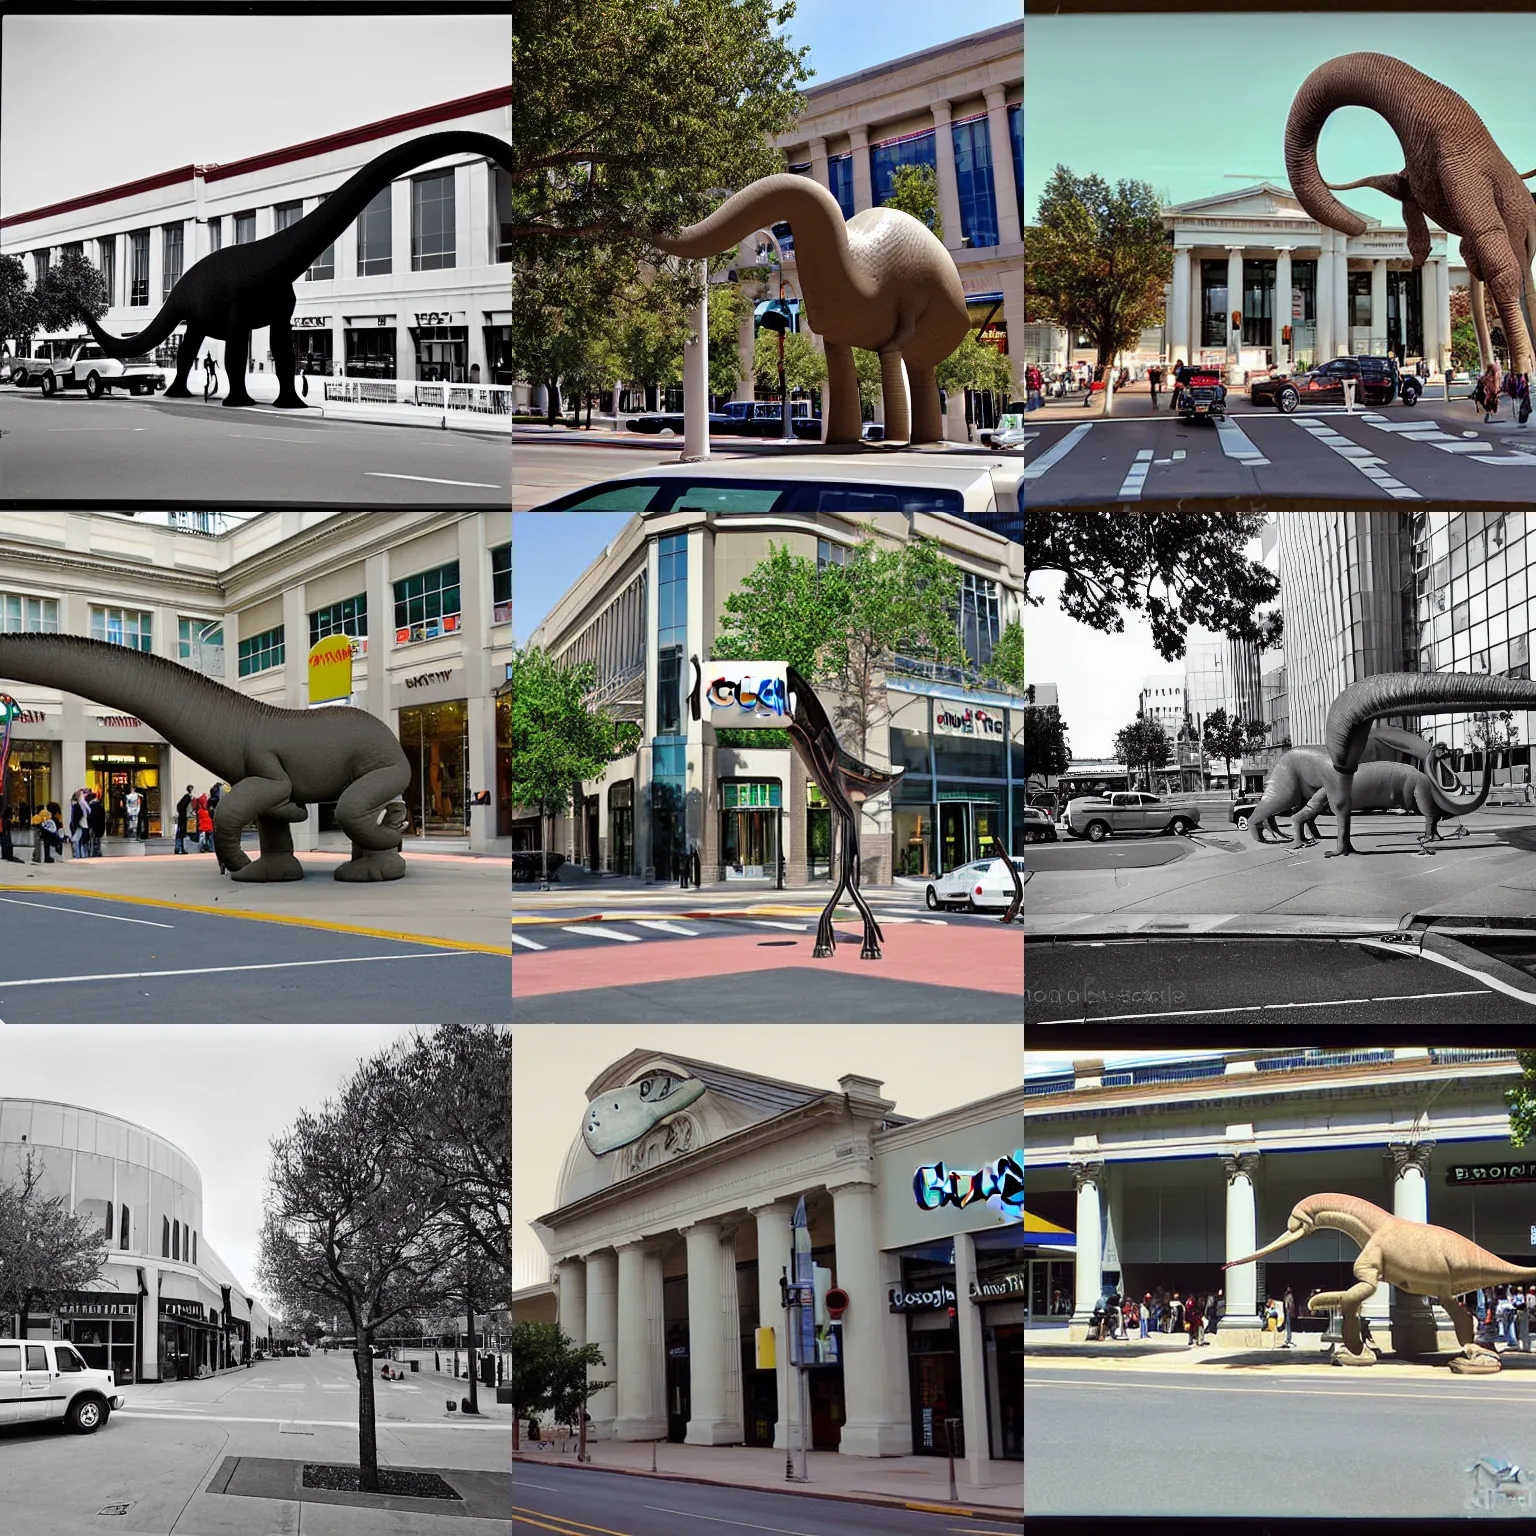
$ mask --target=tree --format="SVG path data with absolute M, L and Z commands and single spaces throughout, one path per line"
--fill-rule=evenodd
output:
M 1054 510 L 1026 515 L 1024 540 L 1025 604 L 1038 606 L 1044 599 L 1029 595 L 1031 574 L 1046 570 L 1066 573 L 1059 606 L 1070 617 L 1104 633 L 1124 633 L 1123 611 L 1146 612 L 1158 651 L 1167 662 L 1183 657 L 1189 627 L 1196 624 L 1234 638 L 1253 641 L 1261 651 L 1277 643 L 1282 632 L 1276 616 L 1255 611 L 1279 595 L 1279 579 L 1262 564 L 1245 558 L 1244 548 L 1264 524 L 1265 514 Z
M 33 335 L 41 326 L 40 307 L 38 299 L 27 279 L 23 260 L 13 255 L 0 256 L 0 336 L 16 338 L 19 356 L 30 353 Z
M 1068 726 L 1061 718 L 1058 706 L 1031 706 L 1024 709 L 1024 758 L 1026 776 L 1059 776 L 1067 771 L 1071 758 L 1067 736 Z
M 681 382 L 684 341 L 684 328 L 680 317 L 663 313 L 655 306 L 636 301 L 620 303 L 621 318 L 615 334 L 615 350 L 621 377 L 647 389 Z
M 1012 376 L 1008 361 L 996 347 L 981 340 L 977 331 L 968 331 L 957 349 L 937 366 L 936 375 L 939 387 L 949 392 L 967 389 L 992 392 L 1007 398 L 1012 391 Z
M 65 247 L 48 267 L 40 294 L 40 320 L 45 329 L 66 330 L 82 322 L 86 315 L 98 320 L 109 307 L 105 280 L 100 272 L 79 249 Z
M 1157 718 L 1138 711 L 1136 721 L 1116 732 L 1113 747 L 1116 757 L 1127 765 L 1134 777 L 1137 769 L 1147 770 L 1147 783 L 1150 789 L 1152 772 L 1167 765 L 1171 755 L 1171 745 L 1164 726 Z
M 258 1277 L 286 1316 L 345 1314 L 356 1340 L 354 1359 L 359 1385 L 359 1490 L 380 1492 L 371 1346 L 376 1331 L 394 1320 L 440 1304 L 453 1291 L 452 1267 L 463 1255 L 437 1175 L 409 1155 L 408 1122 L 401 1119 L 389 1061 L 377 1058 L 363 1063 L 319 1112 L 303 1111 L 290 1130 L 272 1140 L 258 1263 Z
M 1241 757 L 1258 731 L 1258 744 L 1263 744 L 1266 733 L 1261 722 L 1244 722 L 1238 714 L 1229 715 L 1224 706 L 1219 707 L 1205 716 L 1202 728 L 1203 745 L 1208 756 L 1221 759 L 1225 764 L 1227 776 L 1230 782 L 1232 759 Z
M 919 220 L 942 242 L 944 238 L 942 221 L 939 213 L 936 171 L 932 165 L 902 165 L 895 169 L 892 187 L 884 202 L 884 206 L 895 208 Z
M 544 846 L 543 879 L 547 885 L 547 841 L 543 820 L 550 812 L 561 815 L 569 804 L 573 787 L 601 775 L 609 763 L 636 745 L 639 728 L 589 708 L 585 700 L 596 682 L 595 664 L 565 667 L 536 647 L 524 649 L 514 648 L 511 666 L 511 769 L 510 792 L 513 803 L 538 804 L 541 821 L 541 842 Z
M 513 1326 L 511 1382 L 514 1425 L 547 1412 L 556 1424 L 579 1424 L 584 1416 L 586 1402 L 596 1393 L 614 1385 L 614 1381 L 588 1381 L 588 1368 L 606 1365 L 599 1344 L 576 1346 L 556 1323 L 522 1322 Z
M 1010 621 L 1003 629 L 987 663 L 980 669 L 982 678 L 1016 690 L 1024 688 L 1025 661 L 1023 626 L 1017 621 Z
M 1164 288 L 1172 276 L 1173 260 L 1161 214 L 1162 201 L 1149 183 L 1121 180 L 1113 191 L 1100 176 L 1075 177 L 1067 167 L 1058 163 L 1044 189 L 1038 209 L 1038 224 L 1025 229 L 1025 321 L 1055 325 L 1091 335 L 1100 366 L 1109 367 L 1117 354 L 1136 345 L 1142 330 L 1163 321 Z
M 825 354 L 817 348 L 809 333 L 804 331 L 792 331 L 783 334 L 786 389 L 792 391 L 809 392 L 825 381 L 827 374 Z M 778 356 L 778 339 L 776 333 L 760 329 L 755 340 L 753 363 L 756 387 L 760 394 L 777 398 L 779 391 Z
M 749 311 L 748 301 L 737 284 L 711 284 L 709 291 L 708 381 L 710 393 L 718 397 L 730 397 L 741 383 L 741 364 L 739 342 L 740 323 Z M 681 357 L 679 353 L 678 367 L 681 374 Z
M 1451 364 L 1454 369 L 1476 371 L 1484 365 L 1472 315 L 1470 287 L 1459 287 L 1451 290 L 1449 297 L 1449 316 L 1451 324 Z M 1502 320 L 1493 304 L 1491 290 L 1484 288 L 1484 311 L 1490 338 L 1496 330 L 1502 334 Z
M 1517 744 L 1520 731 L 1513 723 L 1513 713 L 1508 710 L 1494 712 L 1485 710 L 1473 712 L 1468 718 L 1466 736 L 1466 750 L 1479 755 L 1491 751 L 1497 753 Z
M 51 1309 L 54 1303 L 69 1293 L 88 1289 L 97 1282 L 111 1245 L 96 1220 L 72 1211 L 68 1194 L 45 1195 L 46 1171 L 31 1148 L 23 1154 L 15 1183 L 0 1183 L 0 1316 L 13 1311 L 18 1314 L 22 1331 L 33 1308 Z
M 1516 1050 L 1516 1056 L 1522 1072 L 1521 1080 L 1507 1089 L 1505 1097 L 1510 1107 L 1510 1143 L 1518 1148 L 1536 1136 L 1536 1050 Z
M 873 420 L 875 412 L 883 397 L 883 376 L 879 357 L 877 353 L 854 348 L 853 352 L 856 376 L 861 404 L 861 417 L 866 420 Z

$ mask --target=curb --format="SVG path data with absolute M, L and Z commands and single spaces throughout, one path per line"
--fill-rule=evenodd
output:
M 985 1518 L 1023 1525 L 1023 1514 L 1003 1507 L 972 1502 L 966 1505 L 909 1500 L 897 1496 L 858 1492 L 853 1493 L 814 1489 L 804 1484 L 789 1484 L 783 1486 L 745 1485 L 697 1475 L 575 1463 L 561 1463 L 517 1452 L 512 1455 L 512 1462 L 551 1468 L 563 1466 L 566 1470 L 604 1472 L 617 1475 L 653 1478 L 657 1480 L 742 1489 L 749 1487 L 758 1492 L 779 1493 L 881 1507 L 909 1509 L 975 1518 Z M 515 1492 L 517 1481 L 514 1473 L 513 1486 Z
M 1106 925 L 1104 919 L 1093 914 L 1080 915 L 1089 922 L 1097 920 L 1102 926 L 1034 931 L 1026 923 L 1025 940 L 1039 943 L 1099 941 L 1150 936 L 1162 939 L 1204 940 L 1261 939 L 1311 939 L 1341 941 L 1380 939 L 1400 932 L 1412 914 L 1396 920 L 1387 917 L 1354 921 L 1339 919 L 1294 919 L 1291 926 L 1273 917 L 1263 919 L 1263 926 L 1226 928 L 1218 925 L 1242 920 L 1240 915 L 1171 915 L 1162 919 L 1133 920 L 1117 926 Z

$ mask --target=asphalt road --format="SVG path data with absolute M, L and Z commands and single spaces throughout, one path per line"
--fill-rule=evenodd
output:
M 504 955 L 311 928 L 60 894 L 11 892 L 0 897 L 0 1020 L 11 1023 L 68 1022 L 282 1022 L 430 1023 L 453 1019 L 482 1023 L 506 1020 L 510 972 Z
M 1189 838 L 1136 836 L 1113 837 L 1096 843 L 1063 835 L 1055 842 L 1031 843 L 1024 854 L 1029 867 L 1038 873 L 1050 870 L 1098 870 L 1120 868 L 1147 868 L 1172 863 L 1187 856 L 1192 846 Z
M 17 500 L 171 499 L 230 504 L 296 502 L 318 505 L 391 505 L 423 503 L 506 507 L 511 489 L 511 453 L 505 436 L 327 419 L 312 411 L 278 411 L 264 405 L 230 410 L 215 402 L 109 395 L 93 402 L 76 392 L 45 400 L 37 390 L 0 391 L 0 497 Z
M 597 439 L 592 446 L 536 440 L 528 441 L 514 435 L 512 505 L 514 511 L 528 510 L 558 495 L 625 472 L 680 460 L 682 440 L 637 440 L 636 447 L 620 442 L 609 445 Z
M 1526 504 L 1536 500 L 1536 422 L 1520 430 L 1508 416 L 1484 427 L 1480 412 L 1458 401 L 1345 412 L 1344 407 L 1327 407 L 1286 417 L 1273 410 L 1236 407 L 1225 423 L 1185 422 L 1166 414 L 1089 421 L 1051 420 L 1048 408 L 1030 417 L 1036 436 L 1025 444 L 1027 498 L 1032 506 L 1245 494 L 1332 494 L 1392 503 L 1443 498 Z
M 722 1536 L 731 1531 L 778 1532 L 793 1536 L 987 1536 L 1019 1530 L 1019 1525 L 969 1515 L 928 1513 L 886 1506 L 589 1470 L 513 1464 L 513 1529 L 518 1532 L 556 1532 L 558 1536 L 590 1536 L 594 1528 L 614 1536 L 677 1536 L 683 1531 Z
M 1044 1048 L 1046 1026 L 1094 1022 L 1096 1043 L 1108 1047 L 1113 1033 L 1133 1045 L 1144 1024 L 1273 1026 L 1278 1040 L 1285 1029 L 1299 1030 L 1310 1041 L 1320 1026 L 1354 1023 L 1426 1026 L 1444 1031 L 1449 1025 L 1507 1023 L 1536 1027 L 1536 1008 L 1489 987 L 1474 976 L 1414 957 L 1411 950 L 1386 952 L 1332 939 L 1249 938 L 1200 940 L 1140 938 L 1108 941 L 1030 941 L 1027 954 L 1026 1021 L 1034 1046 Z
M 1319 1366 L 1317 1379 L 1267 1378 L 1258 1370 L 1207 1381 L 1188 1374 L 1161 1380 L 1155 1370 L 1033 1369 L 1026 1363 L 1025 1508 L 1037 1515 L 1280 1517 L 1337 1521 L 1357 1517 L 1463 1518 L 1473 1514 L 1471 1468 L 1485 1454 L 1536 1467 L 1536 1371 L 1508 1369 L 1497 1377 L 1393 1382 L 1382 1366 L 1352 1371 Z

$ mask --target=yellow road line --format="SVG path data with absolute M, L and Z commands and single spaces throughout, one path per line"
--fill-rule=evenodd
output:
M 514 1516 L 520 1516 L 529 1524 L 538 1525 L 540 1522 L 526 1518 L 533 1514 L 543 1515 L 547 1518 L 563 1522 L 562 1526 L 546 1526 L 545 1529 L 565 1531 L 565 1536 L 578 1536 L 578 1532 L 566 1528 L 576 1527 L 582 1530 L 599 1532 L 606 1536 L 629 1536 L 629 1533 L 615 1532 L 607 1528 L 576 1521 L 568 1517 L 549 1515 L 545 1512 L 524 1510 L 513 1505 Z M 513 1482 L 515 1487 L 517 1475 L 514 1474 Z
M 535 1520 L 515 1510 L 512 1517 L 514 1524 L 530 1526 L 556 1533 L 556 1536 L 580 1536 L 580 1533 L 574 1530 L 568 1525 L 552 1525 L 540 1520 Z
M 240 918 L 464 950 L 511 956 L 511 946 L 499 946 L 340 923 L 326 920 L 239 910 L 130 895 L 81 890 L 77 888 L 35 884 L 20 885 L 0 885 L 0 890 L 20 892 L 45 892 L 69 895 L 89 900 L 114 901 L 226 917 Z
M 909 1501 L 904 1501 L 904 1507 L 916 1511 L 939 1513 L 972 1518 L 976 1518 L 975 1511 L 947 1504 L 932 1504 Z

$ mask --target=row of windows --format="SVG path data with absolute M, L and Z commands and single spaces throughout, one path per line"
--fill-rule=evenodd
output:
M 285 661 L 284 626 L 280 625 L 246 639 L 240 639 L 238 649 L 238 676 L 245 677 L 264 670 L 284 665 Z
M 188 1225 L 168 1217 L 162 1217 L 162 1257 L 197 1264 L 197 1232 Z M 112 1246 L 115 1237 L 117 1248 L 121 1251 L 129 1251 L 131 1234 L 130 1208 L 127 1203 L 121 1203 L 115 1224 L 112 1203 L 108 1200 L 104 1203 L 104 1234 L 107 1245 Z

